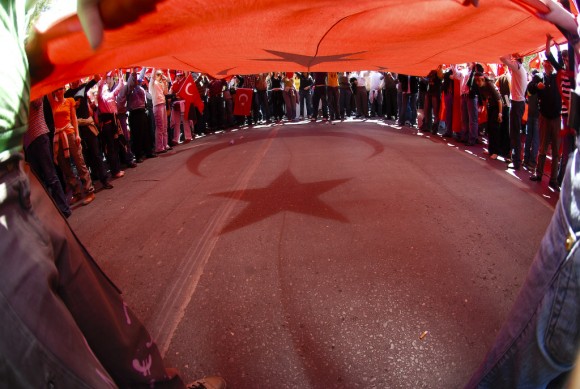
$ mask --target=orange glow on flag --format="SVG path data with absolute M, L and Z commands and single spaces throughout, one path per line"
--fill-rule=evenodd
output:
M 460 1 L 452 0 L 429 1 L 421 0 L 359 0 L 355 2 L 343 0 L 295 0 L 289 3 L 272 0 L 221 0 L 218 7 L 210 2 L 193 2 L 186 0 L 165 0 L 157 5 L 157 10 L 124 27 L 105 32 L 102 44 L 97 50 L 92 50 L 75 14 L 47 29 L 49 57 L 55 67 L 47 78 L 32 87 L 32 99 L 41 96 L 72 80 L 122 67 L 142 66 L 189 71 L 222 78 L 237 74 L 253 74 L 273 71 L 294 72 L 378 70 L 422 76 L 443 63 L 455 64 L 468 62 L 497 63 L 502 55 L 517 52 L 528 53 L 542 50 L 547 32 L 562 42 L 562 34 L 551 24 L 533 17 L 520 6 L 510 1 L 500 0 L 482 0 L 477 8 L 462 6 Z M 203 12 L 199 12 L 201 4 L 207 4 Z M 191 23 L 191 15 L 195 15 L 195 23 Z

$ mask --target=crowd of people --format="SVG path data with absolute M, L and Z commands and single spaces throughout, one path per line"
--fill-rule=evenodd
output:
M 374 71 L 346 72 L 277 72 L 235 76 L 224 79 L 184 71 L 141 68 L 109 71 L 104 77 L 98 75 L 72 83 L 33 103 L 25 143 L 26 157 L 44 181 L 64 215 L 71 215 L 70 206 L 78 202 L 89 204 L 95 197 L 92 182 L 98 180 L 105 189 L 112 189 L 111 179 L 124 177 L 124 168 L 134 168 L 148 158 L 154 158 L 176 146 L 212 132 L 247 125 L 306 120 L 328 122 L 359 118 L 373 118 L 388 121 L 457 140 L 471 147 L 481 141 L 482 133 L 488 137 L 487 152 L 492 160 L 499 157 L 517 171 L 522 167 L 531 172 L 530 180 L 540 182 L 543 177 L 548 145 L 551 151 L 550 188 L 559 191 L 569 154 L 575 147 L 573 131 L 566 125 L 570 100 L 572 73 L 568 67 L 568 53 L 557 51 L 557 58 L 551 53 L 552 38 L 548 35 L 543 70 L 525 68 L 521 56 L 514 54 L 499 58 L 501 74 L 496 76 L 491 67 L 476 63 L 457 65 L 441 65 L 423 77 Z M 235 116 L 236 92 L 240 87 L 251 91 L 251 107 L 247 116 Z M 185 103 L 181 86 L 188 76 L 193 80 L 203 107 Z M 57 170 L 47 167 L 51 148 Z M 54 184 L 62 176 L 64 195 Z M 68 202 L 63 198 L 67 192 L 72 196 Z

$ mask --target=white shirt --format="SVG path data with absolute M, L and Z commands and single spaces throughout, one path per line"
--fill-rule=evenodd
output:
M 517 61 L 507 57 L 507 56 L 500 57 L 501 62 L 505 64 L 509 68 L 511 72 L 511 87 L 510 85 L 511 99 L 513 101 L 525 101 L 525 96 L 528 80 L 527 73 L 523 65 Z

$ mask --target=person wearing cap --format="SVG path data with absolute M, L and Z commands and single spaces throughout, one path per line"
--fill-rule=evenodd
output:
M 521 150 L 521 137 L 522 121 L 525 110 L 525 96 L 528 79 L 527 73 L 523 65 L 523 61 L 522 56 L 516 53 L 511 55 L 505 55 L 500 57 L 500 61 L 507 66 L 511 73 L 511 101 L 510 116 L 509 120 L 510 124 L 510 140 L 512 163 L 510 166 L 516 170 L 520 169 L 522 161 Z

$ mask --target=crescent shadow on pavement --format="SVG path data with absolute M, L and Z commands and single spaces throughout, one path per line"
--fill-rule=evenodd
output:
M 235 140 L 235 146 L 239 146 L 247 143 L 264 140 L 271 137 L 280 138 L 320 137 L 336 137 L 353 140 L 365 143 L 371 147 L 372 153 L 368 158 L 372 158 L 380 154 L 384 151 L 384 145 L 377 141 L 369 137 L 361 135 L 344 132 L 332 131 L 320 131 L 311 129 L 291 132 L 280 132 L 273 129 L 257 136 L 247 137 Z M 200 170 L 200 167 L 204 160 L 215 153 L 223 150 L 232 148 L 232 144 L 227 141 L 207 148 L 197 152 L 188 159 L 187 164 L 188 170 L 197 176 L 204 177 Z

